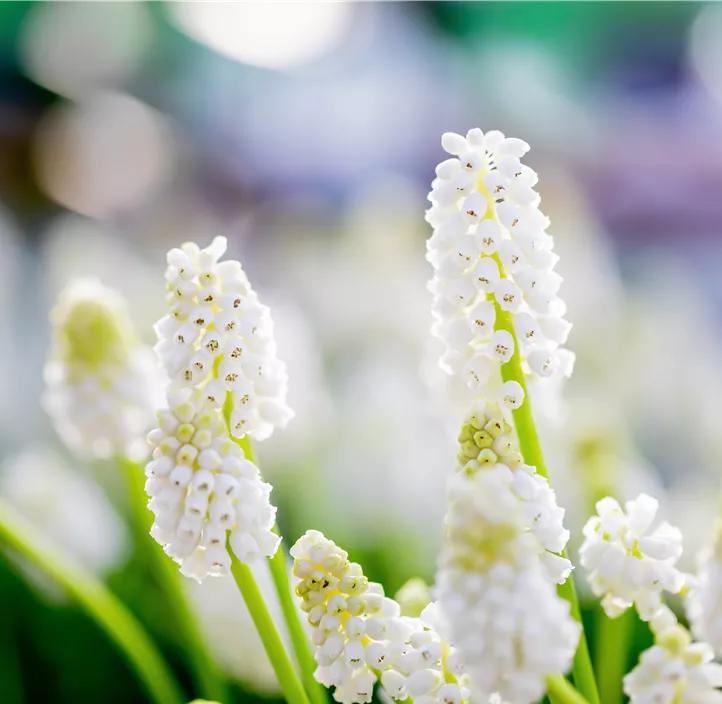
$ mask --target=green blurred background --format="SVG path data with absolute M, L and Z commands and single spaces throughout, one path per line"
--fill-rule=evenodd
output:
M 152 323 L 162 315 L 164 253 L 189 238 L 203 245 L 223 233 L 274 316 L 281 355 L 289 365 L 293 423 L 259 448 L 262 469 L 273 488 L 282 532 L 291 542 L 309 527 L 323 530 L 393 594 L 412 575 L 432 582 L 443 508 L 444 478 L 454 459 L 455 391 L 435 368 L 430 322 L 423 213 L 443 131 L 498 128 L 527 140 L 557 244 L 578 361 L 563 403 L 537 402 L 554 487 L 576 538 L 596 499 L 608 492 L 627 500 L 643 489 L 661 498 L 663 516 L 685 531 L 685 569 L 709 535 L 717 504 L 721 441 L 717 405 L 722 392 L 720 356 L 722 212 L 722 5 L 690 2 L 161 3 L 4 2 L 0 12 L 0 493 L 110 586 L 155 636 L 192 698 L 186 652 L 127 525 L 128 506 L 118 468 L 111 463 L 85 466 L 62 448 L 40 406 L 49 309 L 59 289 L 73 276 L 93 274 L 126 295 L 143 341 L 153 343 Z M 141 702 L 145 694 L 106 638 L 59 589 L 9 551 L 0 558 L 0 702 Z M 237 701 L 279 696 L 272 674 L 237 594 L 222 580 L 189 589 L 210 646 L 232 682 Z M 651 639 L 640 624 L 628 665 Z M 585 609 L 594 648 L 596 614 L 591 602 Z

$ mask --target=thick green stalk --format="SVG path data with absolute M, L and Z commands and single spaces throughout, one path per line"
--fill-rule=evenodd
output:
M 624 614 L 614 619 L 610 619 L 600 608 L 597 613 L 595 647 L 595 669 L 598 676 L 600 697 L 602 704 L 620 704 L 623 700 L 622 681 L 626 672 L 627 660 L 631 632 L 634 626 L 634 612 L 630 609 Z
M 307 636 L 300 619 L 299 609 L 293 600 L 286 564 L 285 552 L 281 543 L 273 557 L 268 559 L 271 575 L 289 633 L 304 686 L 313 704 L 328 704 L 328 700 L 325 690 L 316 680 L 314 676 L 316 665 Z M 249 436 L 246 435 L 239 439 L 233 439 L 242 449 L 246 458 L 258 465 Z M 230 432 L 230 417 L 232 410 L 232 400 L 231 395 L 227 394 L 223 409 L 226 422 Z
M 167 665 L 146 632 L 124 605 L 98 581 L 49 540 L 37 532 L 35 528 L 14 509 L 0 499 L 0 539 L 28 559 L 62 586 L 85 610 L 88 614 L 107 634 L 116 645 L 144 685 L 155 704 L 183 704 L 186 699 Z
M 560 675 L 551 676 L 547 678 L 547 690 L 549 695 L 562 704 L 589 704 L 579 691 L 572 686 L 564 676 Z
M 138 545 L 148 557 L 150 568 L 167 601 L 175 618 L 174 622 L 189 657 L 196 689 L 201 696 L 220 702 L 230 702 L 230 697 L 222 676 L 209 654 L 201 634 L 195 617 L 188 603 L 182 584 L 183 577 L 180 573 L 176 564 L 149 535 L 149 530 L 152 524 L 152 515 L 147 506 L 147 497 L 144 487 L 144 472 L 142 467 L 129 461 L 120 460 L 123 465 L 132 515 L 132 521 Z
M 548 479 L 548 474 L 534 420 L 521 362 L 518 341 L 510 312 L 503 311 L 496 302 L 496 320 L 495 329 L 509 331 L 514 341 L 514 352 L 510 361 L 501 366 L 503 381 L 516 381 L 522 387 L 525 397 L 521 406 L 513 411 L 513 416 L 521 452 L 525 462 L 529 465 L 535 466 L 538 473 Z M 574 659 L 572 671 L 575 684 L 584 697 L 592 704 L 599 704 L 599 697 L 583 626 L 578 648 Z M 579 604 L 571 575 L 558 589 L 559 594 L 570 602 L 572 616 L 582 624 Z M 566 549 L 562 554 L 566 557 Z
M 316 665 L 306 633 L 303 629 L 299 615 L 299 609 L 293 600 L 284 550 L 281 544 L 274 556 L 269 561 L 271 574 L 279 599 L 286 624 L 289 631 L 295 655 L 299 665 L 304 686 L 310 697 L 312 704 L 329 704 L 325 689 L 314 677 Z
M 232 559 L 231 570 L 258 632 L 282 690 L 288 704 L 309 704 L 309 700 L 281 639 L 250 567 L 241 563 L 229 549 Z

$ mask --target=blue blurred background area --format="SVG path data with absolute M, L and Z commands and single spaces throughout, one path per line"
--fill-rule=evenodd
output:
M 163 314 L 165 251 L 189 239 L 203 245 L 222 234 L 273 313 L 280 355 L 288 363 L 294 422 L 259 448 L 261 466 L 274 491 L 282 533 L 292 541 L 310 527 L 326 532 L 392 594 L 413 575 L 432 582 L 443 514 L 445 475 L 454 463 L 454 425 L 459 417 L 448 382 L 437 369 L 428 331 L 431 321 L 424 211 L 443 132 L 496 129 L 526 139 L 560 260 L 577 364 L 562 403 L 537 403 L 552 480 L 576 540 L 596 498 L 609 493 L 626 500 L 645 490 L 661 498 L 663 516 L 685 532 L 684 568 L 692 570 L 695 554 L 712 531 L 722 466 L 719 401 L 722 396 L 722 42 L 722 4 L 689 2 L 370 2 L 146 3 L 0 2 L 0 493 L 106 582 L 140 616 L 188 686 L 186 655 L 126 526 L 126 501 L 113 465 L 85 466 L 62 448 L 40 406 L 50 307 L 62 286 L 75 276 L 94 275 L 126 296 L 141 338 L 154 343 L 153 323 Z M 0 702 L 144 702 L 144 694 L 103 635 L 60 590 L 9 553 L 0 562 Z M 237 701 L 280 696 L 238 594 L 220 584 L 188 586 L 212 651 L 233 683 Z

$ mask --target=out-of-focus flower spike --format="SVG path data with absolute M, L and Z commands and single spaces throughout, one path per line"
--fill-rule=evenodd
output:
M 570 667 L 581 629 L 571 616 L 569 603 L 558 596 L 554 584 L 566 580 L 572 568 L 571 562 L 557 554 L 565 547 L 569 534 L 562 525 L 563 514 L 546 480 L 523 462 L 513 429 L 496 403 L 479 402 L 469 415 L 460 433 L 457 471 L 450 482 L 443 545 L 436 580 L 436 593 L 443 634 L 456 646 L 473 690 L 487 697 L 495 693 L 510 704 L 528 704 L 544 695 L 546 677 L 564 672 Z M 532 610 L 523 605 L 536 604 Z
M 45 368 L 46 390 L 43 397 L 43 404 L 61 438 L 74 453 L 84 458 L 106 458 L 114 456 L 136 461 L 148 455 L 144 437 L 151 426 L 158 399 L 162 394 L 162 386 L 152 352 L 137 340 L 125 302 L 119 294 L 93 279 L 80 279 L 71 282 L 61 293 L 51 313 L 51 345 Z

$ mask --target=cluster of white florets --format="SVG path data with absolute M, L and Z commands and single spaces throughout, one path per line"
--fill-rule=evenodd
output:
M 228 546 L 241 562 L 248 564 L 275 553 L 280 539 L 273 531 L 276 510 L 269 502 L 271 486 L 260 479 L 258 468 L 244 456 L 243 451 L 229 436 L 221 410 L 211 405 L 199 390 L 184 388 L 169 393 L 170 409 L 158 412 L 159 428 L 150 433 L 149 441 L 153 449 L 153 459 L 146 467 L 146 490 L 151 499 L 148 506 L 156 516 L 150 533 L 180 565 L 182 573 L 199 581 L 209 575 L 229 575 L 231 561 Z
M 635 500 L 627 502 L 624 511 L 615 499 L 607 497 L 596 503 L 597 515 L 591 517 L 584 528 L 585 540 L 580 550 L 580 562 L 588 571 L 591 588 L 596 595 L 602 597 L 602 606 L 610 617 L 618 616 L 634 604 L 643 620 L 648 620 L 654 617 L 661 604 L 662 591 L 678 594 L 685 585 L 685 575 L 677 569 L 676 564 L 682 553 L 682 536 L 680 530 L 664 522 L 650 531 L 657 513 L 658 501 L 642 493 Z
M 136 340 L 124 300 L 114 291 L 93 280 L 74 280 L 61 293 L 57 304 L 51 313 L 52 334 L 50 351 L 45 368 L 46 389 L 43 404 L 63 441 L 77 455 L 88 458 L 106 458 L 114 456 L 137 460 L 145 456 L 147 450 L 142 439 L 152 425 L 157 398 L 163 396 L 157 381 L 157 372 L 151 351 Z
M 471 129 L 465 137 L 454 133 L 443 134 L 442 147 L 454 156 L 438 165 L 429 198 L 432 204 L 425 217 L 435 230 L 428 242 L 428 258 L 435 270 L 429 287 L 433 295 L 434 335 L 442 341 L 445 349 L 440 366 L 449 373 L 463 376 L 471 388 L 480 388 L 486 398 L 503 402 L 509 394 L 517 404 L 523 401 L 513 381 L 502 385 L 498 369 L 518 351 L 525 372 L 541 377 L 570 376 L 575 356 L 563 347 L 572 325 L 563 318 L 567 308 L 557 294 L 562 280 L 554 270 L 557 260 L 551 236 L 546 232 L 550 220 L 538 210 L 540 199 L 534 188 L 538 175 L 519 160 L 530 148 L 523 140 L 505 137 L 501 132 Z
M 286 403 L 287 375 L 285 364 L 278 359 L 270 310 L 260 302 L 239 262 L 231 260 L 219 262 L 226 249 L 226 238 L 217 236 L 208 248 L 201 249 L 193 242 L 168 252 L 166 278 L 170 312 L 156 324 L 158 340 L 155 350 L 174 384 L 203 389 L 207 399 L 216 408 L 222 407 L 229 392 L 232 399 L 230 426 L 233 435 L 239 438 L 247 434 L 259 440 L 270 437 L 275 427 L 283 427 L 293 415 Z
M 461 463 L 476 451 L 465 437 L 484 422 L 483 431 L 476 429 L 474 443 L 488 444 L 493 428 L 485 418 L 473 413 L 470 422 L 463 427 L 459 466 L 449 485 L 449 504 L 445 521 L 444 539 L 436 581 L 436 596 L 448 630 L 444 635 L 458 648 L 472 687 L 484 697 L 498 693 L 503 701 L 513 704 L 528 704 L 542 697 L 547 677 L 569 670 L 580 634 L 580 626 L 571 616 L 569 603 L 557 595 L 554 581 L 563 581 L 572 569 L 569 561 L 548 551 L 534 529 L 534 521 L 528 517 L 544 515 L 537 500 L 546 508 L 550 491 L 545 481 L 530 468 L 518 463 L 518 452 L 505 442 L 482 449 L 484 460 L 474 459 Z M 568 536 L 561 523 L 561 510 L 558 521 L 549 522 L 538 532 L 548 544 L 561 551 Z
M 524 464 L 514 429 L 505 419 L 498 404 L 479 400 L 463 425 L 458 439 L 460 446 L 457 455 L 457 471 L 471 476 L 479 471 L 493 468 L 504 477 L 517 499 L 525 525 L 537 539 L 541 558 L 555 581 L 561 583 L 567 578 L 572 568 L 570 561 L 557 554 L 563 551 L 569 539 L 569 532 L 563 526 L 564 510 L 557 504 L 555 494 L 546 478 L 539 475 L 534 467 Z
M 318 665 L 315 678 L 326 687 L 334 687 L 334 699 L 344 704 L 358 704 L 371 702 L 374 684 L 379 680 L 390 697 L 400 700 L 410 697 L 425 704 L 460 704 L 469 692 L 452 672 L 456 656 L 431 628 L 420 619 L 401 616 L 398 602 L 384 596 L 382 585 L 368 582 L 359 564 L 348 561 L 348 554 L 317 531 L 309 531 L 290 549 L 294 559 L 294 574 L 299 580 L 295 590 L 302 600 L 301 608 L 307 612 Z
M 713 662 L 714 652 L 711 646 L 703 642 L 694 642 L 690 633 L 678 623 L 672 611 L 662 604 L 650 621 L 656 644 L 642 653 L 639 663 L 624 679 L 624 691 L 629 696 L 631 704 L 671 704 L 701 702 L 722 702 L 722 693 L 717 688 L 722 687 L 722 665 Z
M 624 689 L 632 704 L 676 704 L 680 702 L 721 702 L 722 694 L 716 688 L 722 685 L 722 666 L 715 664 L 713 648 L 707 642 L 694 642 L 690 633 L 678 623 L 676 616 L 663 601 L 663 592 L 682 593 L 688 579 L 675 566 L 682 552 L 681 531 L 664 522 L 651 531 L 658 509 L 658 502 L 652 497 L 642 494 L 625 504 L 625 510 L 610 496 L 597 502 L 597 514 L 590 519 L 584 529 L 585 541 L 580 550 L 581 563 L 589 572 L 589 580 L 594 593 L 603 597 L 602 604 L 609 618 L 617 617 L 634 605 L 641 619 L 649 622 L 655 640 L 654 645 L 642 653 L 639 663 L 624 679 Z

